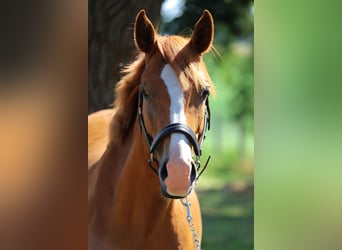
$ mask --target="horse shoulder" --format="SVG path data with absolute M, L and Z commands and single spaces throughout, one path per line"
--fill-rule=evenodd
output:
M 107 146 L 109 139 L 109 126 L 114 114 L 115 114 L 115 109 L 105 109 L 96 112 L 88 116 L 88 169 L 90 169 L 100 158 L 104 152 Z

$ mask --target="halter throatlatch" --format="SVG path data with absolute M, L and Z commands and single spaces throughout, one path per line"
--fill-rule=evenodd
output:
M 206 136 L 206 131 L 210 129 L 210 113 L 209 100 L 207 96 L 205 103 L 206 107 L 204 122 L 204 126 L 202 134 L 197 138 L 195 134 L 190 127 L 184 124 L 180 123 L 173 123 L 168 125 L 159 131 L 153 139 L 147 132 L 142 113 L 143 101 L 142 90 L 139 93 L 139 105 L 138 109 L 139 123 L 147 144 L 149 148 L 150 157 L 148 163 L 152 170 L 158 175 L 158 170 L 153 166 L 153 162 L 158 162 L 154 157 L 154 152 L 165 138 L 170 135 L 174 133 L 179 133 L 185 135 L 193 147 L 195 157 L 196 171 L 197 171 L 195 180 L 197 181 L 206 168 L 210 160 L 211 156 L 209 156 L 204 166 L 198 174 L 201 167 L 200 159 L 202 152 L 202 144 Z

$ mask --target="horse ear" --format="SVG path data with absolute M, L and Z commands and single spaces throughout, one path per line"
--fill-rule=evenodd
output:
M 155 43 L 155 30 L 153 25 L 146 15 L 145 10 L 142 10 L 137 14 L 134 27 L 134 38 L 136 46 L 139 49 L 143 52 L 147 53 L 151 52 L 154 47 Z
M 199 53 L 203 53 L 207 51 L 211 48 L 213 41 L 214 33 L 213 35 L 214 29 L 214 22 L 212 17 L 209 11 L 208 10 L 204 10 L 202 15 L 195 25 L 195 28 L 190 41 L 191 46 Z

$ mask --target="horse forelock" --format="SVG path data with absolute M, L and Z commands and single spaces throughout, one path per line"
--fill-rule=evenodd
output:
M 189 45 L 189 38 L 173 35 L 171 36 L 157 36 L 156 48 L 151 56 L 153 57 L 155 53 L 160 53 L 167 63 L 172 67 L 179 79 L 183 89 L 188 89 L 193 87 L 198 90 L 200 89 L 209 88 L 211 93 L 215 93 L 214 86 L 207 71 L 201 56 L 192 49 Z M 115 112 L 111 125 L 111 142 L 118 143 L 123 143 L 123 142 L 133 126 L 136 120 L 138 104 L 138 97 L 141 81 L 141 76 L 145 68 L 146 55 L 143 53 L 139 53 L 136 60 L 122 70 L 123 76 L 116 86 L 115 91 L 115 100 L 114 104 Z

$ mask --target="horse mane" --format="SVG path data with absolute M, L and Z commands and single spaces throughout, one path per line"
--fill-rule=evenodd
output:
M 139 87 L 140 89 L 141 76 L 144 70 L 145 66 L 145 56 L 143 53 L 139 53 L 135 61 L 129 65 L 125 66 L 121 72 L 123 74 L 124 74 L 120 81 L 116 84 L 115 91 L 115 96 L 114 107 L 115 113 L 112 120 L 110 128 L 110 141 L 117 144 L 123 142 L 128 132 L 130 131 L 134 124 L 135 119 L 137 115 L 138 99 Z
M 138 97 L 140 86 L 141 76 L 145 68 L 145 61 L 146 55 L 140 52 L 137 56 L 136 60 L 124 67 L 121 72 L 123 76 L 116 86 L 115 91 L 115 99 L 114 104 L 115 114 L 114 114 L 110 129 L 110 139 L 112 143 L 118 144 L 123 143 L 127 135 L 131 130 L 135 122 L 137 116 L 138 102 Z M 183 88 L 187 89 L 192 87 L 192 83 L 197 90 L 207 88 L 213 93 L 215 92 L 214 88 L 202 59 L 189 45 L 189 38 L 174 35 L 170 36 L 162 36 L 158 35 L 156 43 L 157 45 L 156 49 L 159 51 L 167 63 L 169 63 L 179 78 Z M 199 74 L 199 72 L 203 72 L 203 74 Z

